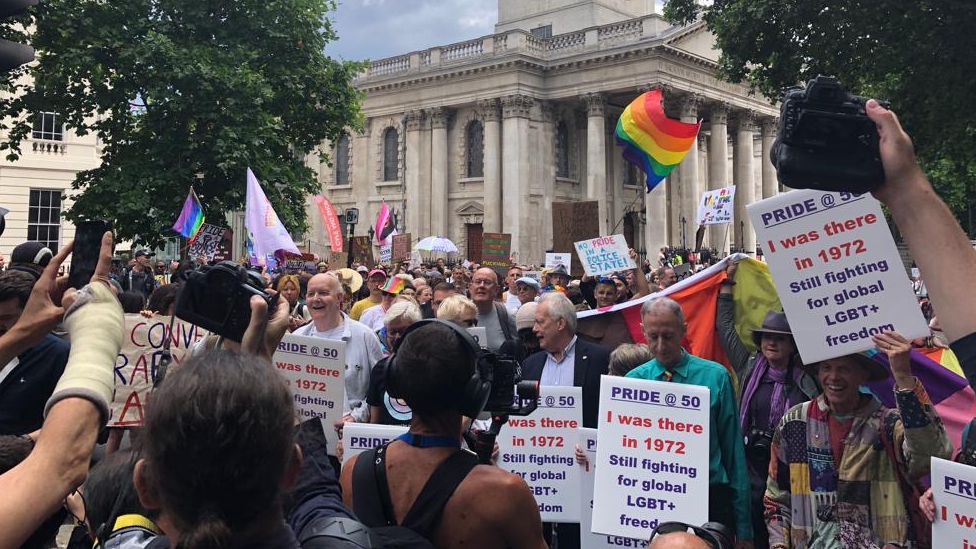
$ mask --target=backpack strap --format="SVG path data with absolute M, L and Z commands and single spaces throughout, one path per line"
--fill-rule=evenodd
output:
M 509 340 L 512 339 L 511 328 L 509 324 L 509 315 L 508 310 L 502 303 L 495 302 L 494 305 L 499 324 L 503 333 L 505 340 Z
M 404 519 L 402 526 L 409 528 L 424 537 L 429 539 L 432 532 L 439 520 L 444 507 L 462 481 L 478 463 L 478 459 L 476 455 L 464 450 L 458 450 L 452 454 L 435 469 L 417 497 Z
M 356 460 L 353 471 L 353 486 L 354 510 L 357 517 L 367 526 L 376 527 L 393 525 L 396 521 L 391 521 L 384 505 L 379 481 L 376 474 L 376 461 L 383 463 L 382 457 L 378 457 L 379 449 L 373 449 L 361 453 Z M 389 498 L 388 487 L 384 484 L 386 491 L 386 499 Z M 384 481 L 385 479 L 385 466 L 384 468 Z

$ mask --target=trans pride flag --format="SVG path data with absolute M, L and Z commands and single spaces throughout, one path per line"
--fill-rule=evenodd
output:
M 736 331 L 745 345 L 754 352 L 755 346 L 751 340 L 751 329 L 760 327 L 765 314 L 770 308 L 782 309 L 766 265 L 742 254 L 736 254 L 664 290 L 642 298 L 604 309 L 577 313 L 579 334 L 605 333 L 604 327 L 623 325 L 627 342 L 645 343 L 640 326 L 640 306 L 650 298 L 666 296 L 678 302 L 684 313 L 687 329 L 682 345 L 691 354 L 723 364 L 728 369 L 736 387 L 742 382 L 736 378 L 720 344 L 715 326 L 718 293 L 729 260 L 739 260 L 734 289 Z M 963 429 L 976 414 L 976 395 L 961 371 L 950 350 L 919 349 L 911 352 L 912 372 L 924 386 L 945 426 L 954 448 L 959 449 Z M 894 409 L 893 378 L 884 381 L 871 383 L 866 387 L 887 407 Z M 891 369 L 885 354 L 869 350 L 870 358 Z
M 655 89 L 640 95 L 625 108 L 616 125 L 615 138 L 617 145 L 624 147 L 623 157 L 643 170 L 646 175 L 647 192 L 651 192 L 681 161 L 695 143 L 701 123 L 692 124 L 676 121 L 666 116 L 661 105 L 662 98 L 661 89 Z
M 192 241 L 204 223 L 205 219 L 202 207 L 196 194 L 192 186 L 184 203 L 180 214 L 172 228 L 182 236 Z

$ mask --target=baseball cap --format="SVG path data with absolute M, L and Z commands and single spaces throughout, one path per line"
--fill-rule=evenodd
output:
M 10 258 L 11 264 L 22 263 L 38 265 L 41 267 L 46 267 L 54 254 L 50 249 L 40 242 L 32 241 L 27 241 L 15 247 L 12 252 Z
M 538 304 L 535 302 L 529 302 L 520 306 L 515 315 L 515 321 L 517 330 L 520 330 L 533 327 L 534 321 L 534 315 Z
M 134 258 L 145 257 L 151 257 L 155 256 L 155 254 L 145 249 L 141 249 L 137 251 L 136 251 L 134 255 Z
M 535 279 L 531 277 L 522 277 L 517 279 L 515 283 L 516 285 L 520 284 L 524 284 L 532 287 L 537 290 L 540 288 L 539 282 Z
M 357 272 L 366 273 L 369 271 L 368 267 L 364 266 L 363 264 L 356 268 Z
M 384 270 L 380 269 L 374 269 L 368 272 L 367 278 L 369 278 L 377 274 L 381 275 L 385 278 L 387 278 L 387 274 Z

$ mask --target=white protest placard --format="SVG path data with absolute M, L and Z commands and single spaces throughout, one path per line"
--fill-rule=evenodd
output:
M 382 263 L 390 263 L 392 259 L 392 244 L 384 246 L 381 246 L 379 250 L 379 261 Z
M 569 274 L 571 275 L 572 258 L 571 253 L 545 253 L 545 267 L 550 269 L 560 265 L 564 266 Z
M 422 258 L 420 252 L 417 250 L 413 250 L 410 252 L 408 269 L 412 271 L 420 267 L 422 263 Z
M 139 314 L 125 314 L 125 334 L 122 347 L 118 353 L 114 373 L 114 388 L 110 411 L 109 427 L 129 427 L 142 425 L 146 405 L 153 388 L 153 381 L 158 371 L 167 339 L 171 342 L 169 349 L 171 361 L 168 367 L 170 372 L 178 366 L 193 345 L 203 337 L 204 333 L 200 328 L 177 318 L 170 327 L 172 316 L 157 316 L 146 318 Z
M 580 444 L 588 463 L 582 467 L 581 500 L 580 547 L 587 549 L 618 549 L 622 547 L 633 548 L 645 548 L 648 543 L 644 540 L 625 538 L 617 536 L 596 534 L 592 533 L 592 517 L 596 461 L 598 429 L 580 428 Z
M 697 224 L 702 225 L 731 223 L 733 220 L 735 187 L 731 186 L 710 191 L 704 192 L 698 207 L 698 215 Z
M 607 376 L 601 378 L 599 429 L 592 532 L 646 540 L 650 531 L 662 522 L 676 521 L 702 525 L 708 518 L 709 484 L 709 389 L 700 386 Z
M 409 427 L 405 425 L 386 425 L 352 422 L 343 425 L 343 456 L 342 463 L 344 464 L 351 458 L 361 453 L 384 445 L 399 436 L 407 432 Z
M 511 417 L 497 438 L 499 449 L 498 466 L 520 476 L 527 482 L 535 497 L 543 522 L 580 522 L 580 469 L 575 462 L 575 445 L 578 438 L 578 430 L 582 425 L 582 408 L 581 387 L 568 387 L 542 386 L 540 390 L 539 407 L 526 417 Z
M 746 206 L 788 319 L 800 354 L 806 364 L 874 348 L 871 337 L 887 330 L 898 331 L 909 340 L 930 335 L 878 201 L 868 194 L 836 193 L 811 190 L 796 190 Z
M 342 417 L 345 394 L 345 342 L 340 340 L 333 340 L 285 334 L 272 358 L 279 373 L 283 376 L 293 395 L 294 403 L 301 421 L 314 417 L 322 418 L 329 454 L 334 456 L 338 438 L 333 424 Z
M 915 267 L 914 267 L 912 268 L 911 269 L 911 275 L 913 278 L 917 278 L 920 276 L 920 272 L 919 268 Z
M 632 269 L 636 268 L 636 263 L 630 258 L 628 245 L 623 235 L 611 235 L 574 243 L 576 251 L 587 275 L 594 276 Z
M 487 349 L 487 334 L 486 327 L 480 326 L 466 328 L 468 332 L 483 349 Z
M 193 241 L 189 246 L 186 253 L 189 258 L 195 259 L 202 256 L 206 258 L 208 261 L 212 260 L 217 252 L 225 231 L 224 227 L 203 223 Z
M 935 518 L 932 528 L 932 547 L 942 549 L 973 549 L 976 545 L 976 478 L 976 468 L 969 466 L 937 458 L 931 458 L 931 483 L 933 499 L 935 506 Z
M 539 281 L 540 277 L 540 271 L 524 271 L 523 274 L 524 277 L 529 277 Z M 568 265 L 567 267 L 567 273 L 568 271 Z

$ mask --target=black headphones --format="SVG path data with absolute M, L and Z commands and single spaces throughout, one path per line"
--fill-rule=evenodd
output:
M 450 328 L 464 344 L 469 354 L 475 357 L 473 374 L 466 383 L 464 388 L 455 400 L 454 408 L 463 415 L 475 419 L 483 410 L 490 395 L 494 368 L 495 354 L 482 348 L 468 332 L 453 323 L 438 319 L 425 319 L 413 323 L 405 330 L 388 359 L 388 368 L 387 373 L 388 387 L 387 391 L 393 398 L 403 398 L 402 394 L 394 394 L 390 387 L 394 384 L 389 380 L 403 375 L 396 359 L 398 349 L 412 333 L 424 326 L 436 323 Z

